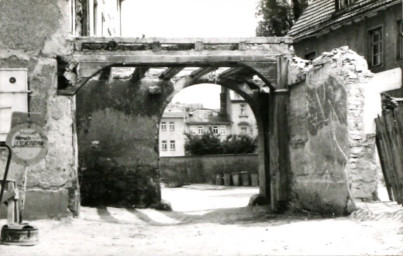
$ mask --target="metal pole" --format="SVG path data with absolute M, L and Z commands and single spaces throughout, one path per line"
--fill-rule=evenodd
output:
M 4 175 L 1 186 L 0 199 L 0 204 L 2 201 L 2 199 L 5 188 L 6 181 L 8 173 L 9 167 L 11 161 L 11 157 L 12 153 L 11 148 L 4 142 L 0 142 L 0 147 L 6 148 L 8 151 L 8 156 L 7 160 L 6 167 L 4 174 Z

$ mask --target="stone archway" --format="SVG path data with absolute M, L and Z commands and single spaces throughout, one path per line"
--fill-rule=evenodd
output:
M 259 159 L 260 201 L 270 203 L 273 210 L 277 210 L 288 198 L 287 164 L 288 158 L 287 151 L 286 94 L 286 81 L 281 54 L 289 54 L 288 46 L 283 39 L 255 38 L 245 42 L 238 39 L 213 42 L 207 40 L 194 42 L 187 39 L 183 42 L 175 43 L 165 38 L 162 42 L 145 40 L 125 42 L 90 38 L 92 39 L 77 39 L 75 43 L 77 51 L 71 56 L 59 57 L 59 95 L 77 95 L 77 119 L 80 154 L 86 174 L 107 167 L 103 174 L 110 175 L 106 185 L 96 191 L 108 190 L 113 195 L 113 187 L 122 186 L 127 194 L 116 193 L 125 200 L 130 199 L 127 203 L 142 206 L 148 206 L 159 203 L 160 195 L 158 180 L 158 157 L 155 143 L 159 118 L 166 104 L 175 93 L 188 86 L 199 83 L 217 83 L 235 91 L 247 100 L 254 112 L 258 122 L 260 150 Z M 115 67 L 133 68 L 130 78 L 124 81 L 115 81 L 111 72 Z M 192 73 L 173 82 L 177 74 L 185 67 L 192 67 L 196 68 Z M 134 184 L 131 190 L 121 182 L 125 180 Z M 221 68 L 227 68 L 218 74 L 212 73 Z M 161 69 L 159 73 L 148 72 L 154 69 Z M 117 201 L 111 196 L 111 202 L 103 202 L 109 203 Z M 98 174 L 92 173 L 91 180 Z M 196 47 L 189 50 L 189 45 Z

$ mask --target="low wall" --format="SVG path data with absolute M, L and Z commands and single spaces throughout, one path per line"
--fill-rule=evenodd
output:
M 161 178 L 166 180 L 175 177 L 181 178 L 186 183 L 214 183 L 216 174 L 219 173 L 226 173 L 246 171 L 250 173 L 258 173 L 258 158 L 257 154 L 230 154 L 228 155 L 216 155 L 194 156 L 168 157 L 161 157 L 160 162 Z

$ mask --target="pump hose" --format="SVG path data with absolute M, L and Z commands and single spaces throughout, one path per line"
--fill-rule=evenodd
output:
M 1 186 L 0 199 L 0 203 L 1 205 L 3 195 L 5 188 L 7 176 L 8 175 L 9 165 L 10 165 L 12 152 L 10 147 L 4 142 L 0 142 L 0 147 L 7 148 L 8 152 L 8 156 L 7 160 L 6 167 L 4 174 L 4 175 Z

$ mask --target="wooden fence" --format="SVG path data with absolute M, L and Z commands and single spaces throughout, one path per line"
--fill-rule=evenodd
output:
M 400 204 L 403 204 L 403 101 L 391 97 L 387 95 L 382 95 L 382 108 L 383 106 L 382 116 L 378 116 L 376 119 L 376 141 L 382 169 L 386 185 L 390 200 L 396 201 Z

